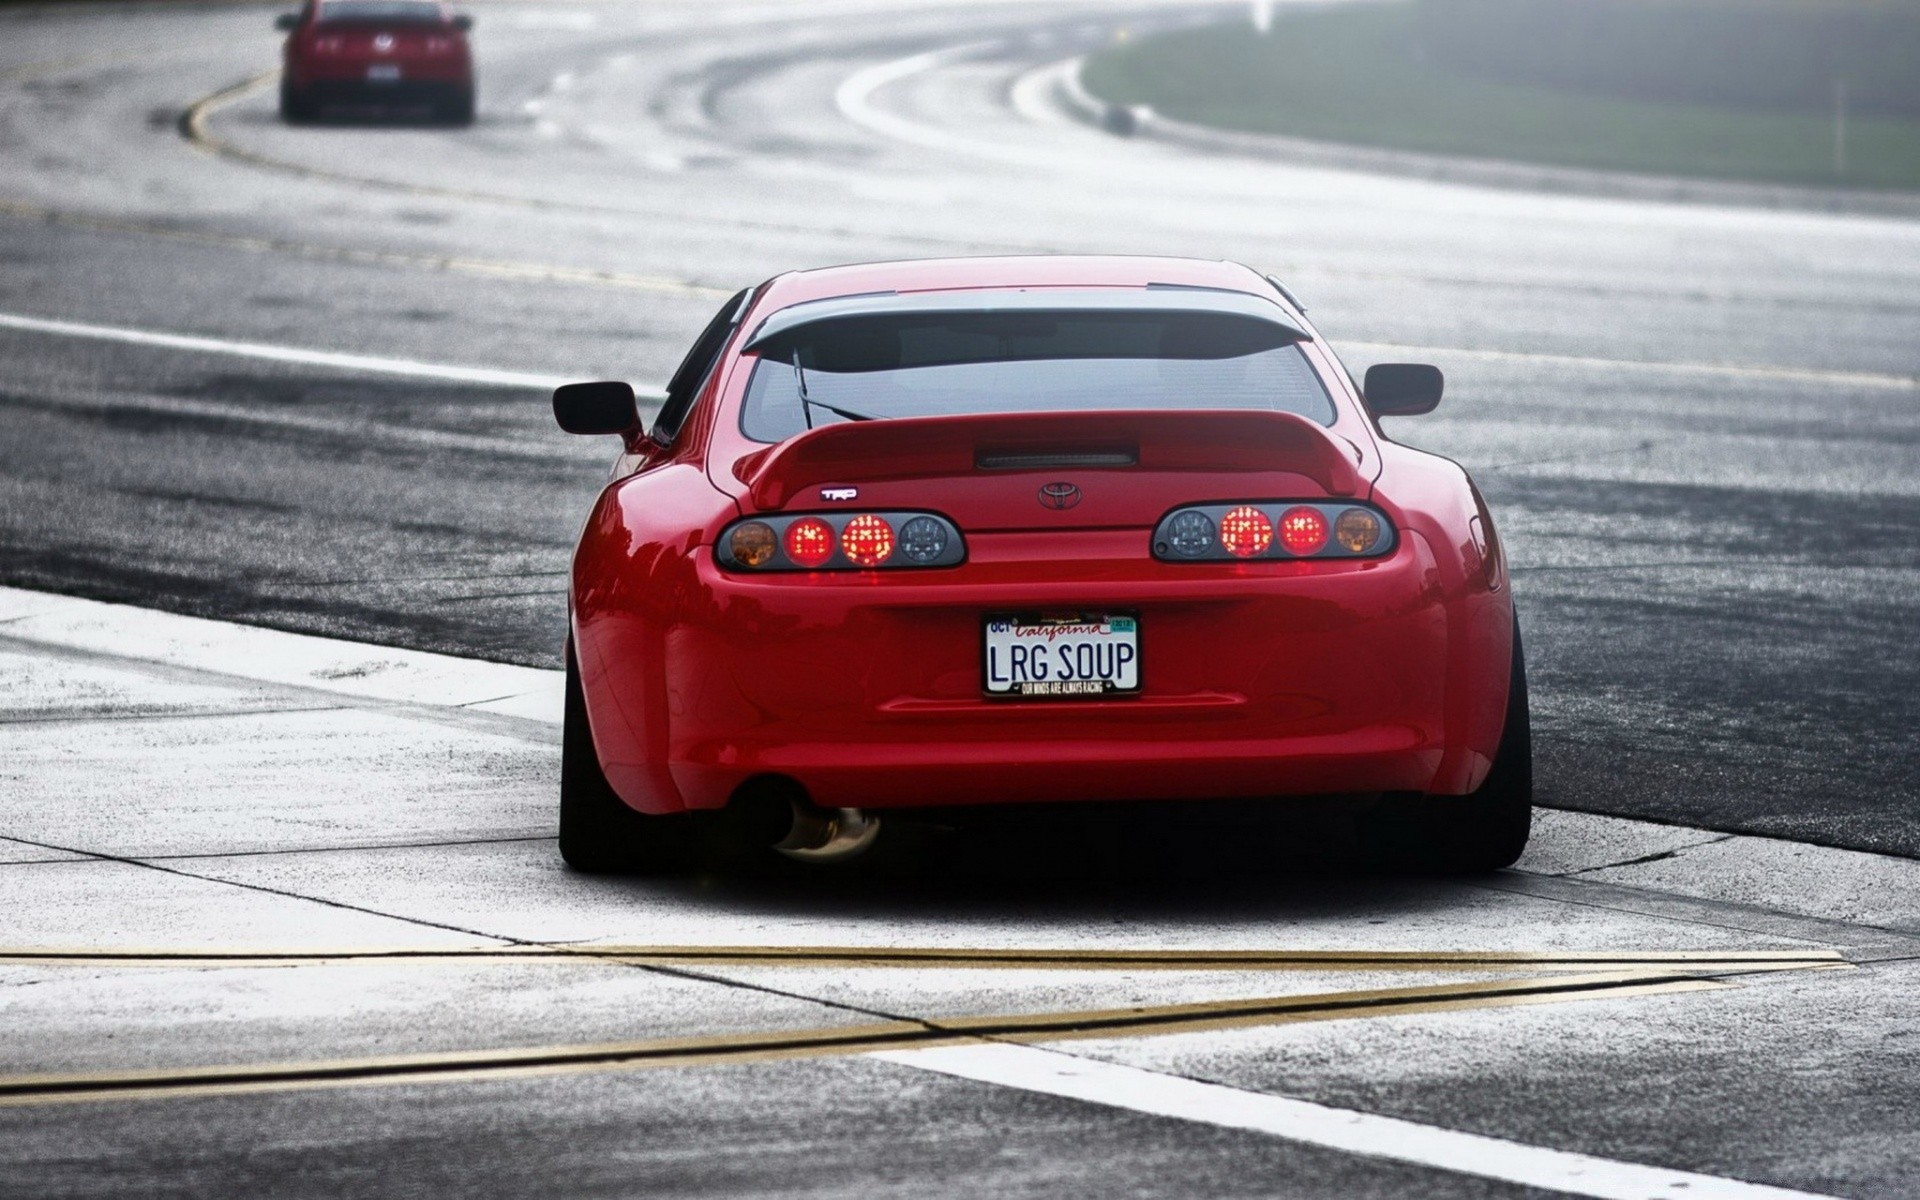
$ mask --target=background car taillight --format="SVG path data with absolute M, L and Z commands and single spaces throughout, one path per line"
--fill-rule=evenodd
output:
M 965 560 L 965 547 L 958 528 L 945 518 L 933 514 L 908 512 L 848 513 L 764 516 L 737 522 L 723 530 L 716 547 L 716 559 L 725 568 L 748 572 L 887 569 L 952 566 Z
M 1197 505 L 1181 508 L 1163 517 L 1153 533 L 1152 550 L 1154 557 L 1168 561 L 1244 561 L 1325 558 L 1375 557 L 1391 552 L 1397 540 L 1392 527 L 1382 514 L 1367 506 L 1344 503 L 1296 502 Z

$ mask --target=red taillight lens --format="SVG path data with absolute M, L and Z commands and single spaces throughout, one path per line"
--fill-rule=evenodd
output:
M 1221 546 L 1234 556 L 1243 558 L 1252 557 L 1266 552 L 1271 545 L 1274 532 L 1272 524 L 1266 515 L 1253 506 L 1239 506 L 1223 515 L 1219 523 L 1219 537 Z
M 796 522 L 787 529 L 784 540 L 787 557 L 797 565 L 810 568 L 822 566 L 832 557 L 834 549 L 834 531 L 825 521 L 817 518 L 807 518 Z
M 1317 509 L 1305 506 L 1296 506 L 1283 513 L 1280 520 L 1280 538 L 1287 552 L 1297 556 L 1313 555 L 1324 548 L 1328 539 L 1328 521 Z
M 860 515 L 848 522 L 841 534 L 841 548 L 848 560 L 860 566 L 871 567 L 883 563 L 892 555 L 895 545 L 894 529 L 882 518 L 872 515 Z

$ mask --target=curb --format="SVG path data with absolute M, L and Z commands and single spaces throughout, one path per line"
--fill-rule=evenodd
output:
M 1312 167 L 1383 174 L 1437 182 L 1566 195 L 1920 220 L 1920 195 L 1705 180 L 1550 166 L 1392 150 L 1276 135 L 1219 129 L 1165 117 L 1146 105 L 1115 105 L 1090 93 L 1082 79 L 1084 55 L 1042 69 L 1055 74 L 1053 95 L 1066 114 L 1116 136 L 1143 137 L 1206 152 L 1230 154 Z

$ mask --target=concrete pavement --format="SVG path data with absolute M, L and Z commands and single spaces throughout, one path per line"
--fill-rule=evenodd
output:
M 1896 1195 L 1916 1178 L 1910 993 L 1920 941 L 1920 867 L 1905 860 L 1570 813 L 1543 813 L 1534 846 L 1516 870 L 1463 881 L 1361 877 L 1278 857 L 1271 870 L 1168 878 L 1142 862 L 1065 883 L 1012 860 L 999 872 L 823 872 L 655 881 L 585 878 L 565 872 L 553 847 L 554 673 L 242 627 L 30 592 L 0 591 L 7 825 L 0 839 L 1 1150 L 12 1186 L 39 1195 L 236 1187 L 278 1163 L 294 1193 L 334 1193 L 351 1175 L 293 1170 L 322 1131 L 336 1148 L 381 1135 L 364 1191 L 393 1186 L 390 1135 L 405 1139 L 438 1183 L 509 1195 L 601 1144 L 590 1190 L 869 1192 L 918 1155 L 1000 1129 L 992 1161 L 1025 1188 L 1131 1170 L 1132 1187 L 1165 1194 L 1211 1179 L 1222 1193 L 1492 1194 L 1547 1177 L 1580 1195 L 1628 1194 L 1563 1174 L 1588 1159 L 1842 1195 Z M 803 1168 L 783 1153 L 720 1171 L 698 1128 L 791 1133 L 777 1096 L 834 1149 Z M 1152 1163 L 1081 1161 L 1055 1139 L 1092 1106 L 1156 1127 Z M 1433 1132 L 1442 1150 L 1404 1163 L 1399 1132 L 1338 1151 L 1313 1131 L 1322 1111 L 1378 1114 Z M 792 1041 L 878 1023 L 961 1048 L 886 1050 L 870 1040 L 796 1054 Z M 964 1051 L 1100 1009 L 1126 1014 L 1040 1035 L 1038 1064 Z M 21 1076 L 54 1076 L 59 1090 L 147 1072 L 130 1095 L 83 1100 L 18 1093 Z M 472 1140 L 531 1104 L 547 1114 L 538 1149 Z M 934 1111 L 906 1130 L 861 1108 L 875 1093 L 922 1096 Z M 614 1111 L 661 1135 L 617 1153 L 604 1143 Z M 257 960 L 116 962 L 110 952 L 254 954 Z M 230 1132 L 272 1113 L 269 1128 L 309 1132 L 249 1149 Z M 614 1043 L 624 1054 L 529 1070 L 516 1056 L 573 1054 Z M 191 1071 L 269 1070 L 268 1081 L 203 1084 Z M 315 1086 L 309 1075 L 356 1063 L 349 1086 Z M 1491 1154 L 1446 1139 L 1468 1134 L 1519 1149 Z M 1056 1117 L 999 1124 L 1041 1100 Z M 1120 966 L 1084 957 L 1128 953 L 1162 960 Z

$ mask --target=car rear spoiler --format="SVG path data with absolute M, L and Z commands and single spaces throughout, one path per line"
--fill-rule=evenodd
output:
M 1131 468 L 1152 471 L 1285 471 L 1309 477 L 1330 496 L 1358 496 L 1365 486 L 1352 447 L 1306 417 L 1275 411 L 1121 411 L 989 414 L 873 420 L 826 425 L 739 460 L 735 470 L 759 510 L 779 509 L 806 488 L 826 485 L 955 476 L 999 470 Z

